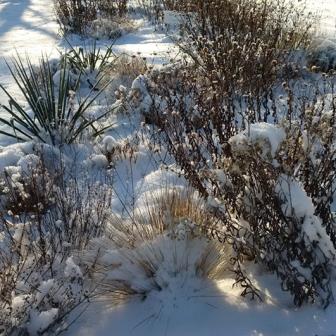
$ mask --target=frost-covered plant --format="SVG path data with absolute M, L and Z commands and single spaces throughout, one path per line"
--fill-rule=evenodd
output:
M 67 41 L 70 47 L 68 51 L 62 55 L 62 66 L 69 64 L 69 67 L 81 76 L 81 82 L 86 81 L 90 88 L 98 92 L 101 86 L 105 86 L 100 84 L 103 82 L 105 83 L 109 81 L 104 78 L 106 68 L 111 66 L 116 61 L 117 57 L 112 50 L 114 43 L 113 41 L 106 49 L 99 48 L 95 39 L 88 45 L 77 48 L 72 46 L 70 42 Z
M 101 236 L 104 231 L 110 212 L 111 191 L 108 186 L 98 183 L 93 183 L 88 180 L 82 182 L 66 178 L 64 173 L 53 178 L 50 174 L 40 179 L 38 185 L 32 183 L 31 188 L 36 187 L 30 192 L 39 194 L 41 187 L 49 197 L 51 201 L 47 204 L 37 204 L 24 212 L 18 211 L 1 211 L 0 225 L 1 237 L 0 262 L 0 325 L 3 335 L 21 334 L 32 335 L 43 335 L 62 331 L 63 323 L 67 318 L 72 310 L 85 302 L 92 293 L 93 288 L 85 285 L 86 269 L 77 264 L 75 254 L 86 248 L 89 241 L 93 238 Z M 34 168 L 31 173 L 37 173 Z
M 86 117 L 86 113 L 95 101 L 105 89 L 106 84 L 95 93 L 94 88 L 99 85 L 99 80 L 96 85 L 86 97 L 77 103 L 76 100 L 76 93 L 73 89 L 70 76 L 70 68 L 67 61 L 63 62 L 63 67 L 56 82 L 51 68 L 50 62 L 45 58 L 41 58 L 38 72 L 27 57 L 27 67 L 19 56 L 13 60 L 13 65 L 8 65 L 11 73 L 30 110 L 28 111 L 22 107 L 16 98 L 1 84 L 0 87 L 10 101 L 8 106 L 2 105 L 2 107 L 9 116 L 0 118 L 1 122 L 9 127 L 9 131 L 0 131 L 4 135 L 23 141 L 36 139 L 41 142 L 50 143 L 54 145 L 69 144 L 74 142 L 86 132 L 90 130 L 91 136 L 95 137 L 102 132 L 93 125 L 99 120 L 103 118 L 108 112 L 105 113 L 96 118 L 90 118 Z
M 213 189 L 210 193 L 218 196 L 220 201 L 227 205 L 224 212 L 216 209 L 218 205 L 214 204 L 214 210 L 225 217 L 229 216 L 240 222 L 240 226 L 228 225 L 228 229 L 223 238 L 227 235 L 235 235 L 235 249 L 240 253 L 264 265 L 281 279 L 282 288 L 293 295 L 294 303 L 299 306 L 308 302 L 317 302 L 325 307 L 334 300 L 330 283 L 336 252 L 328 227 L 330 223 L 319 216 L 318 209 L 311 196 L 310 191 L 300 175 L 301 165 L 305 164 L 305 157 L 300 157 L 304 151 L 302 144 L 298 139 L 296 144 L 297 154 L 292 161 L 288 160 L 287 153 L 294 148 L 287 147 L 291 142 L 287 140 L 287 130 L 267 124 L 251 124 L 250 134 L 244 132 L 232 137 L 229 141 L 229 151 L 222 158 L 223 166 L 219 171 L 215 170 L 209 179 L 213 184 Z M 320 191 L 324 189 L 324 179 L 321 175 L 320 186 L 314 186 Z M 286 164 L 290 165 L 296 171 L 288 170 Z M 326 154 L 325 159 L 330 157 Z
M 55 10 L 60 27 L 63 34 L 70 33 L 77 33 L 86 35 L 90 31 L 90 27 L 95 20 L 100 17 L 111 19 L 123 17 L 127 14 L 128 8 L 127 9 L 128 0 L 54 0 Z
M 282 163 L 287 174 L 297 176 L 304 186 L 307 193 L 312 199 L 315 209 L 315 214 L 321 218 L 327 231 L 331 238 L 335 247 L 336 245 L 336 225 L 335 210 L 333 205 L 336 188 L 336 178 L 335 169 L 336 165 L 335 138 L 335 121 L 336 111 L 334 103 L 335 98 L 333 94 L 328 94 L 320 97 L 316 103 L 305 109 L 302 119 L 304 127 L 292 126 L 290 132 L 290 136 L 283 147 L 281 154 L 283 158 Z
M 106 158 L 110 166 L 115 165 L 118 161 L 123 159 L 127 159 L 131 161 L 136 158 L 137 154 L 138 146 L 138 141 L 135 139 L 125 139 L 121 141 L 117 141 L 116 139 L 111 136 L 105 136 L 100 145 L 100 149 L 102 153 Z
M 150 20 L 157 24 L 162 24 L 165 20 L 165 10 L 172 11 L 176 11 L 180 10 L 181 6 L 180 6 L 183 1 L 175 0 L 136 0 L 136 3 L 138 6 Z
M 166 191 L 152 205 L 128 220 L 115 218 L 110 222 L 105 238 L 94 240 L 89 250 L 85 252 L 82 258 L 93 270 L 93 283 L 100 283 L 97 289 L 100 296 L 111 298 L 111 304 L 116 304 L 123 300 L 137 297 L 144 299 L 151 295 L 159 295 L 167 292 L 173 295 L 178 295 L 179 288 L 190 287 L 194 290 L 200 290 L 208 280 L 221 278 L 226 271 L 231 251 L 225 246 L 212 239 L 209 233 L 211 227 L 215 227 L 218 222 L 205 211 L 204 204 L 192 196 L 174 191 Z
M 96 0 L 54 0 L 55 11 L 57 16 L 57 19 L 63 34 L 68 33 L 77 33 L 84 34 L 86 30 L 89 23 L 96 19 L 97 15 L 97 4 Z
M 3 173 L 3 177 L 1 182 L 2 190 L 2 197 L 1 202 L 4 209 L 15 215 L 20 215 L 26 213 L 34 212 L 38 208 L 41 213 L 44 213 L 53 203 L 53 199 L 52 195 L 53 191 L 53 187 L 61 173 L 56 170 L 51 175 L 44 165 L 43 161 L 36 154 L 29 154 L 24 159 L 27 163 L 25 168 L 13 166 L 11 167 L 6 167 Z
M 244 94 L 249 94 L 261 96 L 267 93 L 269 89 L 290 59 L 295 50 L 307 48 L 311 38 L 313 23 L 312 16 L 307 15 L 304 6 L 290 1 L 268 0 L 259 1 L 247 0 L 203 0 L 191 1 L 185 0 L 177 3 L 180 10 L 186 13 L 181 17 L 182 37 L 177 42 L 180 47 L 197 65 L 199 69 L 208 80 L 209 84 L 215 92 L 220 92 L 227 96 L 232 97 L 237 93 Z
M 97 5 L 99 12 L 106 16 L 110 18 L 110 19 L 115 17 L 116 16 L 122 17 L 126 15 L 128 10 L 128 0 L 97 0 Z
M 41 264 L 38 258 L 23 254 L 21 259 L 14 262 L 8 260 L 9 264 L 1 265 L 2 272 L 6 272 L 6 276 L 0 276 L 1 280 L 0 291 L 1 289 L 0 308 L 0 327 L 3 335 L 45 335 L 49 334 L 50 330 L 61 330 L 65 327 L 62 324 L 67 316 L 73 309 L 86 301 L 87 299 L 83 285 L 83 275 L 79 268 L 70 257 L 56 265 L 51 275 L 49 267 Z M 10 295 L 6 294 L 11 291 Z
M 334 142 L 335 126 L 334 95 L 325 96 L 316 103 L 318 96 L 328 89 L 333 90 L 333 79 L 325 77 L 318 83 L 303 83 L 304 90 L 300 90 L 302 84 L 299 80 L 283 83 L 283 95 L 266 100 L 256 109 L 259 97 L 248 96 L 231 98 L 203 87 L 196 68 L 171 67 L 137 78 L 132 88 L 138 92 L 137 106 L 147 116 L 147 120 L 158 127 L 153 129 L 162 135 L 161 143 L 174 157 L 186 178 L 210 203 L 216 216 L 224 223 L 222 232 L 213 231 L 221 241 L 230 242 L 236 254 L 231 260 L 237 281 L 244 287 L 243 294 L 259 295 L 244 269 L 244 259 L 255 260 L 279 276 L 284 290 L 290 291 L 297 305 L 317 301 L 326 306 L 333 300 L 330 281 L 335 253 L 335 220 L 332 206 L 336 182 L 336 167 Z M 258 120 L 272 121 L 280 125 L 275 126 Z M 295 203 L 298 196 L 304 204 Z
M 109 18 L 99 17 L 90 24 L 88 31 L 89 35 L 97 39 L 113 39 L 118 38 L 125 34 L 135 30 L 136 26 L 129 18 L 125 17 L 119 17 L 112 20 Z
M 113 95 L 114 93 L 115 98 L 121 102 L 125 102 L 128 95 L 128 90 L 132 85 L 133 81 L 139 76 L 145 74 L 149 69 L 146 59 L 138 55 L 130 56 L 126 54 L 120 54 L 114 63 L 109 65 L 105 70 L 105 76 L 111 79 L 108 89 Z

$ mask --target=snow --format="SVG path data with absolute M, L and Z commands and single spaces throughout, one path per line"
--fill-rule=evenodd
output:
M 25 309 L 28 303 L 29 305 L 30 295 L 18 295 L 12 298 L 12 309 L 17 312 L 19 312 Z
M 307 194 L 299 182 L 290 177 L 285 175 L 281 175 L 275 189 L 275 190 L 283 201 L 282 208 L 285 215 L 289 217 L 294 215 L 297 219 L 303 219 L 303 225 L 302 232 L 309 238 L 310 242 L 320 242 L 319 245 L 324 254 L 334 260 L 334 253 L 333 255 L 334 248 L 332 243 L 326 232 L 326 230 L 322 225 L 321 219 L 314 215 L 315 209 L 312 200 Z
M 47 328 L 50 324 L 54 322 L 58 314 L 58 309 L 54 308 L 50 309 L 51 310 L 41 312 L 33 311 L 31 314 L 31 319 L 30 323 L 28 327 L 28 331 L 29 331 L 31 335 L 36 335 L 40 332 Z
M 286 136 L 285 131 L 280 127 L 268 123 L 262 122 L 261 123 L 249 124 L 248 129 L 232 137 L 229 141 L 234 151 L 243 151 L 248 150 L 248 147 L 258 145 L 263 150 L 262 155 L 265 159 L 270 152 L 273 159 L 282 142 L 285 140 Z
M 112 152 L 112 151 L 118 144 L 117 140 L 114 137 L 110 136 L 105 136 L 102 142 L 103 146 L 105 152 Z
M 314 13 L 317 9 L 321 19 L 318 26 L 318 38 L 314 43 L 314 47 L 312 51 L 312 59 L 317 60 L 316 65 L 320 66 L 323 71 L 326 71 L 332 67 L 336 66 L 336 14 L 335 16 L 336 8 L 336 0 L 322 0 L 318 1 L 314 0 L 310 0 L 307 2 L 309 10 L 310 8 Z
M 99 168 L 104 168 L 108 167 L 109 164 L 107 159 L 105 155 L 101 154 L 99 155 L 94 155 L 87 160 L 86 162 L 88 166 L 93 166 Z
M 125 53 L 131 55 L 135 55 L 140 54 L 141 56 L 146 58 L 149 63 L 155 64 L 159 64 L 166 63 L 169 58 L 175 56 L 177 52 L 173 45 L 171 41 L 164 32 L 158 32 L 154 31 L 153 26 L 147 23 L 143 23 L 142 26 L 136 32 L 128 34 L 120 38 L 114 46 L 114 50 L 119 53 Z
M 13 89 L 13 82 L 8 69 L 2 57 L 11 57 L 16 52 L 22 56 L 27 55 L 36 60 L 43 53 L 50 56 L 59 54 L 56 49 L 58 26 L 53 14 L 53 6 L 51 1 L 47 0 L 2 0 L 0 3 L 0 53 L 1 57 L 0 66 L 0 83 L 9 89 Z M 0 103 L 6 103 L 2 94 L 0 94 Z M 46 1 L 48 4 L 46 7 Z
M 219 281 L 210 281 L 198 278 L 193 272 L 177 272 L 176 262 L 171 251 L 176 251 L 176 256 L 185 269 L 193 269 L 208 242 L 195 241 L 187 246 L 185 237 L 189 228 L 180 225 L 177 229 L 178 240 L 174 241 L 165 236 L 157 237 L 150 246 L 140 245 L 137 252 L 149 256 L 149 249 L 158 248 L 166 256 L 155 276 L 165 290 L 160 292 L 152 290 L 145 301 L 135 300 L 115 308 L 107 298 L 103 302 L 93 301 L 87 311 L 65 332 L 66 336 L 127 335 L 171 335 L 179 336 L 224 335 L 236 336 L 314 335 L 323 336 L 335 334 L 336 326 L 334 320 L 336 309 L 333 305 L 324 311 L 308 306 L 297 310 L 292 305 L 290 296 L 280 290 L 276 278 L 263 272 L 254 275 L 254 280 L 265 296 L 264 303 L 250 302 L 241 298 L 239 288 L 232 287 L 234 280 L 229 278 Z M 53 16 L 51 2 L 47 0 L 1 0 L 0 5 L 0 56 L 11 56 L 15 48 L 22 56 L 25 52 L 36 61 L 43 51 L 51 56 L 57 55 L 58 40 L 57 35 L 58 28 Z M 167 186 L 183 189 L 187 184 L 183 178 L 178 176 L 176 167 L 172 164 L 169 170 L 162 168 L 160 158 L 150 154 L 146 146 L 139 146 L 136 150 L 134 163 L 128 158 L 118 161 L 115 168 L 117 177 L 114 183 L 114 191 L 117 196 L 112 201 L 113 211 L 123 215 L 124 203 L 142 213 L 151 198 L 161 194 Z M 176 53 L 169 38 L 162 32 L 157 32 L 150 23 L 138 21 L 141 28 L 118 39 L 114 49 L 117 53 L 125 52 L 130 55 L 140 55 L 153 64 L 163 64 L 172 55 Z M 284 208 L 286 214 L 293 210 L 298 217 L 304 218 L 303 230 L 311 240 L 326 235 L 319 219 L 315 216 L 312 201 L 298 183 L 283 177 L 278 186 L 287 200 L 291 198 L 291 206 Z M 286 135 L 281 128 L 265 123 L 251 124 L 246 131 L 231 139 L 231 145 L 244 149 L 252 144 L 266 144 L 267 150 L 261 155 L 274 157 Z M 123 279 L 133 282 L 134 288 L 152 288 L 147 277 L 137 268 L 130 265 L 129 255 L 134 255 L 129 251 L 118 251 L 110 247 L 103 259 L 116 267 L 108 274 L 111 279 Z M 11 145 L 0 148 L 0 171 L 10 166 L 13 172 L 27 171 L 37 163 L 32 143 Z M 64 159 L 70 161 L 75 156 L 91 173 L 96 169 L 106 168 L 109 164 L 105 155 L 94 153 L 88 145 L 75 148 L 65 148 Z M 133 137 L 132 124 L 128 118 L 118 119 L 117 124 L 102 141 L 102 147 L 107 153 Z M 323 8 L 322 32 L 329 38 L 322 43 L 328 46 L 334 44 L 335 26 L 336 20 L 332 8 L 336 10 L 336 0 L 321 0 L 317 3 Z M 45 311 L 32 311 L 29 332 L 35 335 L 50 325 L 58 315 L 58 309 L 53 308 Z M 72 256 L 66 260 L 65 277 L 83 277 L 82 271 Z M 13 83 L 5 64 L 0 62 L 0 82 L 14 91 Z M 42 299 L 53 287 L 53 279 L 40 283 L 38 299 Z M 133 83 L 132 90 L 138 90 L 146 96 L 145 76 L 141 76 Z M 19 308 L 29 297 L 15 295 L 12 307 Z M 45 145 L 44 150 L 49 153 L 52 163 L 59 153 Z M 166 23 L 174 25 L 178 23 L 173 13 L 167 13 Z M 24 225 L 18 225 L 15 238 L 20 239 L 24 232 Z M 222 172 L 218 171 L 219 178 L 224 185 L 228 182 Z M 326 251 L 332 248 L 325 237 L 326 246 L 321 247 Z M 7 145 L 7 140 L 0 136 L 0 144 Z M 4 96 L 0 94 L 0 103 L 6 103 Z M 318 0 L 309 0 L 314 8 Z M 218 204 L 214 198 L 209 203 Z M 57 82 L 60 73 L 54 76 Z
M 278 293 L 272 283 L 275 279 L 266 277 L 261 285 L 267 291 L 271 297 L 269 304 L 259 304 L 254 301 L 243 301 L 240 296 L 239 289 L 232 287 L 233 279 L 223 280 L 214 286 L 208 285 L 195 292 L 186 290 L 181 291 L 175 301 L 167 301 L 167 306 L 163 303 L 161 298 L 153 297 L 143 302 L 137 302 L 112 308 L 108 301 L 91 305 L 88 309 L 86 316 L 94 316 L 94 323 L 82 316 L 78 322 L 79 328 L 72 327 L 67 333 L 68 336 L 92 336 L 96 335 L 107 336 L 112 332 L 121 336 L 132 335 L 139 336 L 152 335 L 159 336 L 163 335 L 178 336 L 228 335 L 233 336 L 254 336 L 258 335 L 269 336 L 299 336 L 316 335 L 320 336 L 333 335 L 335 331 L 334 316 L 335 310 L 322 311 L 307 307 L 296 310 L 282 297 L 281 301 L 276 301 Z
M 307 0 L 307 8 L 315 12 L 317 10 L 321 18 L 319 28 L 321 35 L 328 37 L 335 37 L 336 29 L 336 17 L 335 13 L 336 9 L 336 0 Z
M 38 292 L 36 296 L 36 304 L 39 304 L 50 292 L 54 285 L 54 280 L 52 279 L 48 279 L 50 280 L 44 281 L 42 282 L 38 288 Z
M 69 257 L 66 261 L 66 266 L 64 271 L 64 275 L 67 277 L 72 278 L 82 278 L 83 276 L 82 272 L 79 267 L 75 262 L 74 263 L 73 257 Z
M 20 161 L 22 157 L 26 154 L 29 154 L 33 152 L 33 144 L 31 143 L 25 143 L 23 144 L 15 144 L 6 147 L 0 148 L 0 172 L 4 171 L 5 167 L 12 166 L 16 165 L 19 162 L 23 163 L 23 161 Z

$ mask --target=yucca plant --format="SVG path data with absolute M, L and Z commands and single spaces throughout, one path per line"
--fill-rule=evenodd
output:
M 84 45 L 84 47 L 74 47 L 65 37 L 65 40 L 69 46 L 69 50 L 63 54 L 61 53 L 62 60 L 66 61 L 74 72 L 81 75 L 81 84 L 86 83 L 90 86 L 88 87 L 95 91 L 99 91 L 100 86 L 107 81 L 101 82 L 98 86 L 98 82 L 106 75 L 105 70 L 113 63 L 118 59 L 118 56 L 114 53 L 112 49 L 114 44 L 114 40 L 104 51 L 101 47 L 98 47 L 95 39 L 88 45 Z
M 32 113 L 27 112 L 13 95 L 7 91 L 5 87 L 0 84 L 0 87 L 9 99 L 9 104 L 1 107 L 8 113 L 8 117 L 1 117 L 0 122 L 10 127 L 8 131 L 1 130 L 0 133 L 18 140 L 19 141 L 24 141 L 36 139 L 45 143 L 50 143 L 54 145 L 69 144 L 75 142 L 88 128 L 92 131 L 91 136 L 95 137 L 103 132 L 106 128 L 98 130 L 93 124 L 107 115 L 108 111 L 95 119 L 85 117 L 86 112 L 106 87 L 108 83 L 93 94 L 94 88 L 91 91 L 85 98 L 76 104 L 74 88 L 71 84 L 71 75 L 69 63 L 66 59 L 63 63 L 63 67 L 57 84 L 54 80 L 49 61 L 46 57 L 42 57 L 38 67 L 34 67 L 27 56 L 25 65 L 20 55 L 13 59 L 11 66 L 8 62 L 7 65 L 16 83 Z M 79 78 L 75 86 L 75 90 L 78 88 Z M 98 81 L 95 86 L 99 85 Z
M 71 43 L 67 40 L 66 40 L 70 48 L 68 52 L 64 55 L 67 60 L 71 66 L 81 73 L 91 74 L 95 72 L 97 79 L 106 66 L 110 64 L 112 58 L 116 59 L 117 58 L 112 49 L 114 44 L 114 40 L 108 48 L 104 51 L 98 46 L 96 40 L 93 41 L 91 45 L 78 48 L 73 47 Z

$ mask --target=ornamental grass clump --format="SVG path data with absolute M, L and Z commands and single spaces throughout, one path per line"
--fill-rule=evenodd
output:
M 215 283 L 211 281 L 224 278 L 230 256 L 230 249 L 226 246 L 211 238 L 210 229 L 220 222 L 206 211 L 204 203 L 193 194 L 170 190 L 164 190 L 161 196 L 156 195 L 149 201 L 151 205 L 129 218 L 111 218 L 104 237 L 93 241 L 87 251 L 83 253 L 82 260 L 92 271 L 93 283 L 99 284 L 97 288 L 97 296 L 113 305 L 134 298 L 145 300 L 151 296 L 162 298 L 169 296 L 179 296 L 182 289 L 183 297 L 192 296 Z

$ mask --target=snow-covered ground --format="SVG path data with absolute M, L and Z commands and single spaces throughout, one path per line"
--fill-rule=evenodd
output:
M 239 289 L 232 289 L 232 280 L 228 279 L 193 292 L 184 287 L 176 288 L 165 296 L 154 296 L 144 302 L 132 302 L 119 307 L 111 307 L 108 299 L 103 302 L 93 302 L 68 330 L 66 334 L 69 336 L 146 335 L 158 336 L 163 335 L 187 336 L 216 335 L 259 336 L 274 335 L 329 336 L 336 335 L 336 324 L 334 318 L 336 314 L 336 308 L 332 306 L 325 311 L 310 307 L 299 309 L 294 308 L 291 302 L 291 298 L 282 292 L 274 277 L 266 275 L 261 278 L 256 275 L 259 286 L 266 295 L 265 303 L 249 302 L 239 297 Z M 58 28 L 53 15 L 51 0 L 0 0 L 0 57 L 7 57 L 17 50 L 21 56 L 26 53 L 36 61 L 42 52 L 52 55 L 57 53 L 58 40 L 57 33 Z M 156 31 L 152 26 L 146 24 L 136 31 L 119 39 L 115 47 L 117 52 L 125 52 L 131 55 L 139 53 L 153 63 L 160 63 L 164 58 L 169 56 L 172 44 L 164 34 Z M 160 187 L 170 177 L 158 171 L 158 166 L 150 164 L 144 149 L 141 157 L 131 173 L 135 183 L 134 189 L 140 197 L 144 191 L 156 189 L 152 186 Z M 336 0 L 310 0 L 312 8 L 319 7 L 323 16 L 320 29 L 331 38 L 336 36 Z M 129 183 L 127 175 L 130 171 L 125 171 L 125 165 L 120 165 L 120 176 L 115 188 L 121 198 L 126 197 L 120 195 Z M 0 61 L 0 82 L 11 90 L 14 86 L 5 63 Z M 124 127 L 114 129 L 120 140 L 131 134 L 133 130 L 121 132 Z M 5 103 L 4 96 L 0 94 L 0 103 Z M 4 143 L 1 137 L 0 144 Z
M 148 62 L 152 64 L 162 63 L 165 60 L 169 59 L 169 55 L 172 53 L 173 54 L 171 39 L 162 32 L 158 32 L 154 31 L 153 26 L 146 24 L 139 28 L 136 32 L 128 34 L 120 38 L 116 43 L 115 47 L 115 51 L 121 53 L 126 53 L 131 55 L 135 55 L 141 53 L 141 57 L 146 57 Z
M 185 295 L 180 295 L 188 290 L 184 288 L 177 292 L 180 296 L 169 296 L 165 298 L 165 302 L 158 300 L 149 300 L 143 303 L 139 302 L 115 308 L 109 307 L 108 302 L 92 304 L 66 334 L 70 336 L 107 336 L 111 335 L 126 336 L 199 336 L 217 335 L 230 336 L 334 336 L 336 331 L 336 324 L 334 320 L 336 309 L 329 309 L 325 311 L 309 308 L 296 309 L 287 303 L 291 300 L 279 302 L 275 301 L 272 287 L 264 287 L 273 296 L 269 303 L 263 304 L 242 300 L 237 289 L 232 289 L 232 281 L 226 280 L 217 284 L 218 288 L 205 288 L 201 292 Z M 274 283 L 274 278 L 270 277 L 269 284 Z M 283 297 L 283 292 L 278 295 Z
M 37 56 L 44 52 L 48 54 L 52 53 L 58 38 L 57 35 L 58 27 L 53 12 L 52 1 L 38 0 L 2 0 L 0 3 L 0 11 L 1 15 L 0 20 L 0 52 L 2 57 L 12 55 L 15 48 L 20 54 L 26 52 L 31 55 Z
M 17 51 L 19 55 L 23 56 L 26 54 L 35 59 L 39 57 L 42 53 L 49 55 L 55 54 L 55 49 L 58 39 L 57 33 L 58 27 L 54 17 L 52 2 L 44 0 L 0 0 L 0 54 L 1 58 L 0 65 L 0 82 L 7 87 L 10 87 L 13 82 L 6 64 L 3 59 L 3 56 L 7 58 L 13 55 Z M 0 102 L 4 103 L 4 97 L 0 93 Z
M 320 14 L 321 14 L 321 18 L 320 27 L 321 33 L 326 34 L 327 36 L 336 38 L 336 0 L 308 0 L 308 7 L 312 9 L 311 10 L 315 12 L 317 9 Z

